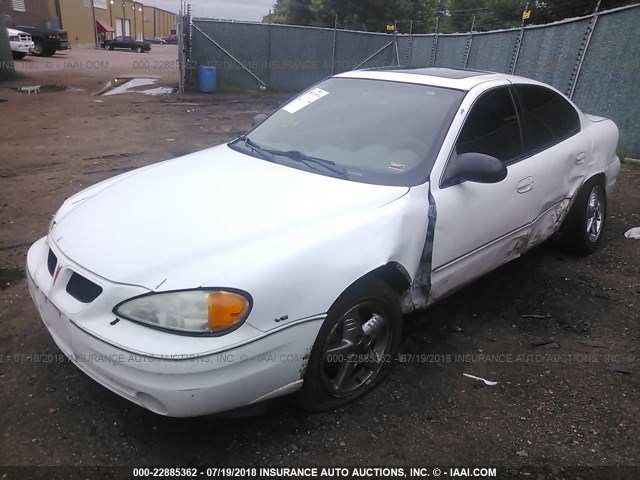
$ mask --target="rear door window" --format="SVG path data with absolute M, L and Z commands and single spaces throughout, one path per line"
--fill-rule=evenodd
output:
M 516 85 L 515 89 L 522 111 L 522 119 L 526 153 L 534 153 L 556 144 L 580 131 L 580 121 L 576 109 L 563 97 L 557 93 L 545 87 L 533 85 Z

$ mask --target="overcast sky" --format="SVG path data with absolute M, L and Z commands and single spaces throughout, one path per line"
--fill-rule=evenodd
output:
M 263 16 L 267 14 L 269 10 L 274 4 L 276 0 L 192 0 L 188 2 L 192 5 L 193 14 L 197 16 L 204 16 L 212 18 L 218 18 L 240 20 L 261 20 Z M 177 13 L 180 8 L 180 0 L 141 0 L 143 4 L 154 6 Z

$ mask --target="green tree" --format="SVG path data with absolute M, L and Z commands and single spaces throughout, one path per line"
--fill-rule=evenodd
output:
M 408 32 L 413 22 L 413 31 L 418 32 L 429 32 L 433 27 L 437 0 L 362 0 L 355 2 L 346 2 L 342 0 L 278 0 L 272 10 L 271 21 L 275 23 L 284 23 L 332 27 L 337 19 L 339 27 L 349 29 L 385 32 L 387 25 L 397 22 L 400 31 Z M 269 21 L 269 16 L 264 16 L 263 21 Z
M 531 17 L 526 23 L 547 23 L 569 17 L 585 15 L 592 13 L 598 0 L 573 0 L 569 2 L 562 0 L 369 0 L 348 1 L 341 0 L 277 0 L 270 20 L 275 23 L 283 23 L 332 27 L 336 18 L 340 28 L 368 31 L 386 31 L 386 25 L 397 21 L 398 32 L 407 33 L 412 25 L 414 33 L 433 33 L 437 17 L 439 20 L 439 31 L 445 33 L 469 31 L 473 22 L 475 31 L 482 31 L 518 27 L 522 21 L 522 14 L 525 9 L 531 10 Z M 638 2 L 637 0 L 602 0 L 600 8 L 602 10 Z M 268 22 L 268 15 L 263 19 Z
M 576 0 L 569 2 L 562 0 L 539 0 L 529 2 L 529 6 L 532 12 L 530 23 L 542 24 L 573 17 L 588 15 L 593 13 L 599 0 Z M 606 10 L 618 7 L 637 3 L 637 0 L 601 0 L 599 10 Z

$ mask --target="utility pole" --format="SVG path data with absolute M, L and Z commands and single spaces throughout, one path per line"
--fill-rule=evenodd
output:
M 59 27 L 60 29 L 64 29 L 61 12 L 61 9 L 59 0 L 55 0 L 54 4 L 56 13 L 57 18 L 58 16 Z
M 94 37 L 95 47 L 97 50 L 98 46 L 98 34 L 96 20 L 95 11 L 95 7 L 92 1 L 90 6 L 92 10 L 93 25 Z

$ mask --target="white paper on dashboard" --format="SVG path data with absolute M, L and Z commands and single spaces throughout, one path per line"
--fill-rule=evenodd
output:
M 284 110 L 292 114 L 293 114 L 329 94 L 330 93 L 320 88 L 315 88 L 295 99 L 283 107 Z

